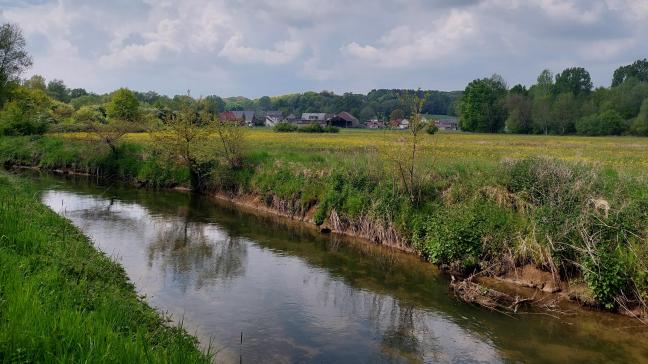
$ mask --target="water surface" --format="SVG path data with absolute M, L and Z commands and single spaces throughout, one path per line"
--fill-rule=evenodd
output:
M 416 257 L 330 235 L 322 235 L 306 228 L 270 217 L 251 214 L 205 198 L 184 193 L 147 191 L 111 186 L 100 186 L 85 180 L 63 180 L 40 177 L 43 187 L 42 200 L 55 211 L 69 219 L 94 241 L 95 245 L 123 265 L 129 277 L 151 305 L 169 314 L 216 351 L 216 362 L 266 363 L 326 363 L 545 362 L 648 362 L 648 334 L 634 322 L 609 314 L 580 312 L 556 318 L 537 313 L 510 316 L 458 302 L 449 291 L 447 279 L 431 265 L 419 261 Z

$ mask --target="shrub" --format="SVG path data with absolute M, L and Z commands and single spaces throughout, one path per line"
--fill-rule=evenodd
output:
M 440 129 L 436 126 L 437 125 L 431 124 L 426 128 L 426 132 L 431 135 L 432 135 L 436 134 L 439 130 Z
M 48 125 L 53 122 L 50 111 L 51 100 L 47 96 L 42 90 L 19 87 L 14 94 L 12 100 L 7 104 L 0 114 L 0 135 L 24 135 L 43 134 L 47 129 Z
M 325 132 L 324 127 L 323 127 L 318 123 L 312 123 L 304 127 L 300 128 L 297 129 L 298 132 L 307 133 L 321 133 Z
M 614 135 L 621 135 L 626 129 L 622 116 L 615 110 L 608 109 L 598 114 L 587 116 L 582 118 L 576 122 L 576 130 L 578 134 L 591 136 Z
M 272 129 L 276 132 L 293 132 L 297 131 L 297 125 L 286 122 L 281 122 L 276 124 Z
M 625 287 L 627 283 L 627 278 L 626 274 L 627 268 L 620 249 L 608 250 L 603 249 L 598 251 L 592 252 L 592 255 L 585 255 L 582 262 L 583 270 L 583 276 L 588 286 L 592 291 L 598 302 L 608 309 L 615 308 L 615 298 Z
M 515 224 L 514 218 L 510 212 L 491 204 L 485 203 L 475 203 L 467 205 L 440 210 L 426 221 L 419 223 L 419 227 L 413 238 L 416 247 L 432 262 L 438 264 L 454 264 L 459 263 L 465 269 L 477 266 L 483 255 L 497 249 L 499 244 Z

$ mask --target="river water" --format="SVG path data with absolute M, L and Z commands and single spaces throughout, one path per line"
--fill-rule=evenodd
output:
M 494 362 L 565 363 L 648 362 L 648 333 L 634 321 L 609 314 L 577 311 L 555 317 L 537 312 L 511 316 L 458 302 L 448 290 L 448 279 L 433 267 L 412 256 L 332 235 L 323 235 L 297 224 L 240 210 L 204 197 L 177 192 L 159 192 L 97 184 L 82 180 L 66 180 L 41 177 L 42 201 L 55 211 L 69 219 L 89 237 L 98 248 L 122 264 L 131 280 L 150 305 L 166 313 L 200 339 L 203 347 L 211 346 L 216 362 L 272 363 L 343 363 Z

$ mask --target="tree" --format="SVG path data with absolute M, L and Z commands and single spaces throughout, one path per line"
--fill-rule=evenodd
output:
M 532 132 L 532 100 L 527 96 L 522 93 L 515 92 L 510 94 L 506 97 L 505 106 L 507 110 L 508 116 L 505 124 L 507 132 L 524 134 Z
M 110 100 L 106 106 L 107 113 L 110 118 L 126 120 L 128 122 L 134 122 L 138 120 L 140 116 L 139 109 L 139 102 L 132 91 L 126 88 L 121 88 L 113 92 Z
M 48 126 L 52 121 L 50 110 L 51 101 L 42 90 L 23 87 L 18 87 L 14 92 L 12 96 L 12 100 L 7 103 L 0 114 L 0 135 L 24 135 L 41 134 L 45 132 Z
M 541 72 L 537 78 L 536 84 L 532 87 L 534 96 L 541 96 L 539 97 L 550 95 L 554 88 L 553 77 L 554 77 L 550 70 L 546 69 Z
M 25 81 L 23 85 L 28 88 L 34 89 L 38 89 L 42 91 L 46 91 L 46 84 L 45 79 L 43 76 L 37 75 L 33 75 L 30 79 L 26 80 Z
M 639 113 L 637 117 L 633 122 L 632 127 L 632 133 L 636 135 L 648 136 L 648 97 L 643 102 Z
M 633 78 L 644 82 L 648 82 L 648 60 L 644 58 L 643 60 L 638 60 L 633 63 L 632 64 L 620 67 L 614 71 L 612 83 L 612 88 L 620 85 L 628 79 Z
M 561 134 L 563 135 L 572 132 L 574 129 L 575 123 L 578 117 L 578 110 L 579 106 L 574 96 L 571 92 L 558 94 L 553 104 L 551 110 L 551 131 L 556 134 Z
M 88 95 L 87 91 L 85 89 L 81 88 L 76 88 L 69 91 L 69 95 L 70 99 L 72 99 Z
M 359 119 L 362 121 L 366 121 L 375 118 L 376 114 L 375 110 L 370 106 L 366 106 L 360 111 L 359 115 Z
M 17 25 L 5 23 L 0 26 L 0 107 L 2 107 L 8 98 L 12 84 L 17 82 L 21 74 L 32 65 L 32 61 L 26 49 L 26 42 L 21 30 Z
M 151 133 L 156 152 L 173 162 L 180 163 L 188 169 L 192 188 L 198 191 L 203 190 L 206 186 L 206 180 L 208 176 L 210 163 L 215 160 L 216 151 L 210 136 L 215 130 L 215 120 L 205 112 L 200 112 L 196 102 L 182 101 L 179 111 L 171 114 L 165 122 L 163 130 Z
M 587 95 L 592 91 L 593 86 L 589 72 L 581 67 L 574 67 L 563 70 L 563 72 L 556 75 L 556 81 L 554 87 L 554 93 L 557 94 L 569 92 L 573 93 L 577 97 L 583 95 Z
M 551 95 L 545 95 L 543 96 L 538 96 L 534 97 L 532 105 L 532 128 L 534 133 L 539 134 L 541 133 L 547 135 L 549 132 L 549 127 L 551 120 Z
M 421 200 L 421 192 L 422 180 L 427 175 L 420 170 L 421 166 L 419 160 L 425 138 L 426 129 L 428 125 L 422 116 L 421 112 L 427 97 L 425 93 L 422 97 L 418 92 L 408 91 L 401 94 L 401 103 L 403 108 L 411 111 L 409 118 L 409 126 L 404 135 L 397 135 L 396 148 L 387 150 L 384 153 L 387 159 L 394 167 L 402 185 L 411 203 L 416 204 Z
M 401 109 L 397 108 L 392 111 L 390 115 L 390 120 L 400 120 L 405 118 L 405 114 L 404 113 Z
M 620 114 L 614 110 L 606 110 L 600 113 L 580 118 L 576 124 L 576 130 L 578 134 L 591 136 L 612 135 L 621 135 L 624 131 L 624 121 Z
M 267 96 L 262 96 L 258 101 L 259 108 L 262 110 L 270 110 L 272 107 L 272 102 L 271 98 Z
M 55 79 L 47 83 L 47 91 L 48 95 L 57 100 L 63 102 L 70 102 L 70 97 L 69 90 L 65 84 L 62 80 Z
M 222 98 L 214 95 L 210 95 L 200 100 L 199 101 L 201 105 L 201 109 L 202 109 L 210 113 L 214 116 L 216 116 L 225 111 L 225 103 Z
M 503 99 L 507 93 L 506 85 L 501 78 L 501 76 L 495 75 L 489 78 L 474 80 L 466 87 L 460 108 L 460 126 L 462 130 L 477 132 L 500 132 L 504 128 L 506 116 L 506 111 L 503 105 Z

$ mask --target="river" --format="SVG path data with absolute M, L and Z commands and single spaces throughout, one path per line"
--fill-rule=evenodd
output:
M 171 317 L 199 338 L 203 347 L 211 346 L 216 362 L 266 363 L 313 363 L 526 362 L 530 363 L 601 362 L 648 362 L 648 333 L 636 322 L 616 315 L 579 310 L 554 317 L 541 312 L 508 315 L 465 304 L 457 300 L 448 289 L 448 278 L 414 256 L 331 235 L 324 235 L 303 226 L 273 217 L 245 212 L 223 203 L 181 192 L 155 191 L 97 184 L 84 179 L 64 179 L 42 176 L 37 179 L 42 187 L 42 201 L 56 212 L 66 217 L 91 238 L 95 245 L 122 265 L 139 293 L 145 296 L 148 303 Z

